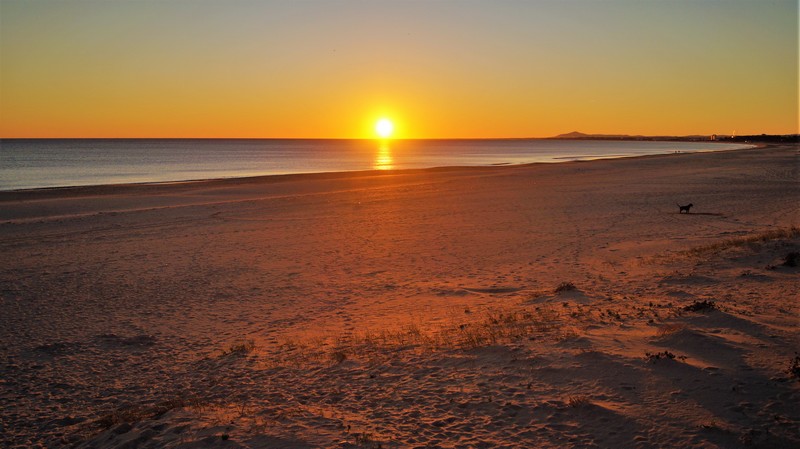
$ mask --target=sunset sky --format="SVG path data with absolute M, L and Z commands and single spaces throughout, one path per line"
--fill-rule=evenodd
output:
M 656 135 L 798 133 L 798 7 L 796 1 L 314 1 L 0 1 L 0 137 L 256 137 L 355 138 L 374 137 L 374 124 L 381 116 L 393 119 L 396 138 L 545 137 L 572 131 Z

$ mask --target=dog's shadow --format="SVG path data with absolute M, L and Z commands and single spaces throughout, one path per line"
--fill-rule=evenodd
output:
M 723 216 L 725 215 L 721 213 L 703 212 L 698 212 L 680 213 L 680 211 L 678 214 L 682 215 L 686 215 L 707 216 Z

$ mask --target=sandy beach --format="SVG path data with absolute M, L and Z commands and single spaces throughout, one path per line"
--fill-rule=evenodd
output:
M 197 182 L 0 192 L 0 447 L 167 448 L 787 448 L 800 446 L 800 267 L 800 167 L 797 144 L 732 151 L 520 166 L 297 175 Z M 678 204 L 694 204 L 689 213 L 679 213 Z

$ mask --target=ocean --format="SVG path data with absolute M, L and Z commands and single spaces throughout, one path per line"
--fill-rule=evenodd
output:
M 368 140 L 237 139 L 1 139 L 0 144 L 0 190 L 10 190 L 127 183 L 146 183 L 303 173 L 424 168 L 448 166 L 478 166 L 531 163 L 547 163 L 672 153 L 723 150 L 751 147 L 744 144 L 723 144 L 712 142 L 665 142 L 519 139 L 481 140 L 400 140 L 383 142 Z

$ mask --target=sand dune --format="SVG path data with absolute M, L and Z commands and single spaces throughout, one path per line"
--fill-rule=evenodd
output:
M 790 254 L 800 252 L 798 146 L 788 145 L 746 150 L 541 165 L 289 176 L 157 185 L 110 186 L 0 193 L 0 447 L 154 448 L 290 448 L 537 447 L 545 448 L 792 447 L 800 446 L 799 269 Z M 679 214 L 676 203 L 694 203 L 691 214 Z

